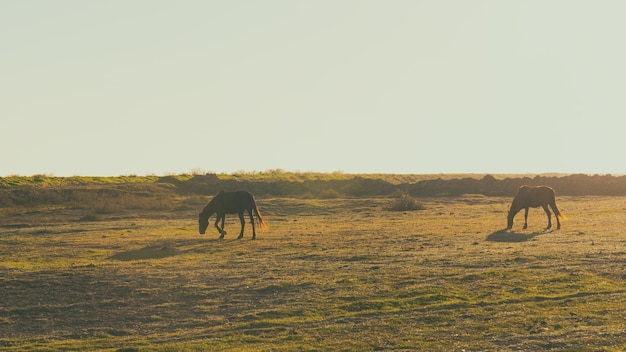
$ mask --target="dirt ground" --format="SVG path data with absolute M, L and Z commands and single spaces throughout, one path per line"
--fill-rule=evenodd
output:
M 620 350 L 626 348 L 626 273 L 623 268 L 626 257 L 626 199 L 619 197 L 559 197 L 556 201 L 568 218 L 560 230 L 545 231 L 546 217 L 541 209 L 530 210 L 528 230 L 522 230 L 523 214 L 519 213 L 512 231 L 504 230 L 510 199 L 469 195 L 460 197 L 422 199 L 426 210 L 401 212 L 385 211 L 392 198 L 326 199 L 258 199 L 260 209 L 271 225 L 252 242 L 248 223 L 244 239 L 238 241 L 239 221 L 234 215 L 226 219 L 227 238 L 218 241 L 219 234 L 211 227 L 204 237 L 197 232 L 197 210 L 127 212 L 101 215 L 96 221 L 86 221 L 82 211 L 62 208 L 4 209 L 0 226 L 0 348 L 8 350 L 363 350 L 493 350 Z

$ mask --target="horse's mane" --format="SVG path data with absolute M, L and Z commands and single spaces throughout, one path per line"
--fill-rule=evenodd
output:
M 225 192 L 223 190 L 219 192 L 211 199 L 211 200 L 207 205 L 207 207 L 215 202 L 219 198 L 217 197 L 221 195 Z

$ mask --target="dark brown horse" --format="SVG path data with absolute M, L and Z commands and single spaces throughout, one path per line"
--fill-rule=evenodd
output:
M 524 229 L 528 228 L 527 220 L 529 207 L 535 208 L 541 206 L 544 210 L 548 218 L 548 223 L 546 229 L 550 229 L 552 225 L 551 220 L 550 206 L 555 215 L 557 223 L 557 229 L 560 229 L 560 223 L 559 219 L 565 219 L 564 215 L 559 210 L 556 205 L 555 194 L 554 190 L 552 188 L 545 186 L 527 186 L 525 185 L 520 187 L 517 194 L 513 200 L 508 215 L 508 224 L 507 228 L 511 229 L 513 225 L 513 220 L 515 216 L 521 209 L 525 209 L 524 225 Z
M 241 223 L 241 231 L 238 239 L 243 238 L 245 224 L 244 215 L 244 211 L 247 211 L 252 225 L 253 239 L 256 239 L 255 223 L 253 215 L 253 210 L 258 219 L 258 224 L 263 228 L 267 225 L 263 219 L 261 214 L 258 209 L 253 195 L 249 192 L 244 191 L 226 192 L 222 191 L 215 196 L 203 209 L 199 216 L 199 233 L 204 235 L 209 223 L 209 218 L 214 214 L 218 214 L 214 225 L 220 234 L 220 240 L 227 234 L 224 230 L 224 223 L 226 214 L 238 213 Z M 217 225 L 221 220 L 221 227 Z

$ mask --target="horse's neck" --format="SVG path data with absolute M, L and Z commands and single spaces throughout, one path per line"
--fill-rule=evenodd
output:
M 204 216 L 209 216 L 213 213 L 211 204 L 210 203 L 204 207 L 201 213 Z
M 525 207 L 521 204 L 524 203 L 519 199 L 514 199 L 513 203 L 511 205 L 509 212 L 510 214 L 514 215 L 522 209 Z

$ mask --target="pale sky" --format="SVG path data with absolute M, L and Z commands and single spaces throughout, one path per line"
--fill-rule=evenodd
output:
M 0 0 L 0 176 L 41 174 L 103 176 L 107 175 L 188 173 L 194 170 L 221 172 L 279 170 L 360 173 L 626 173 L 624 123 L 626 116 L 626 1 L 464 1 L 271 0 L 257 1 L 179 1 L 131 0 L 94 1 Z

